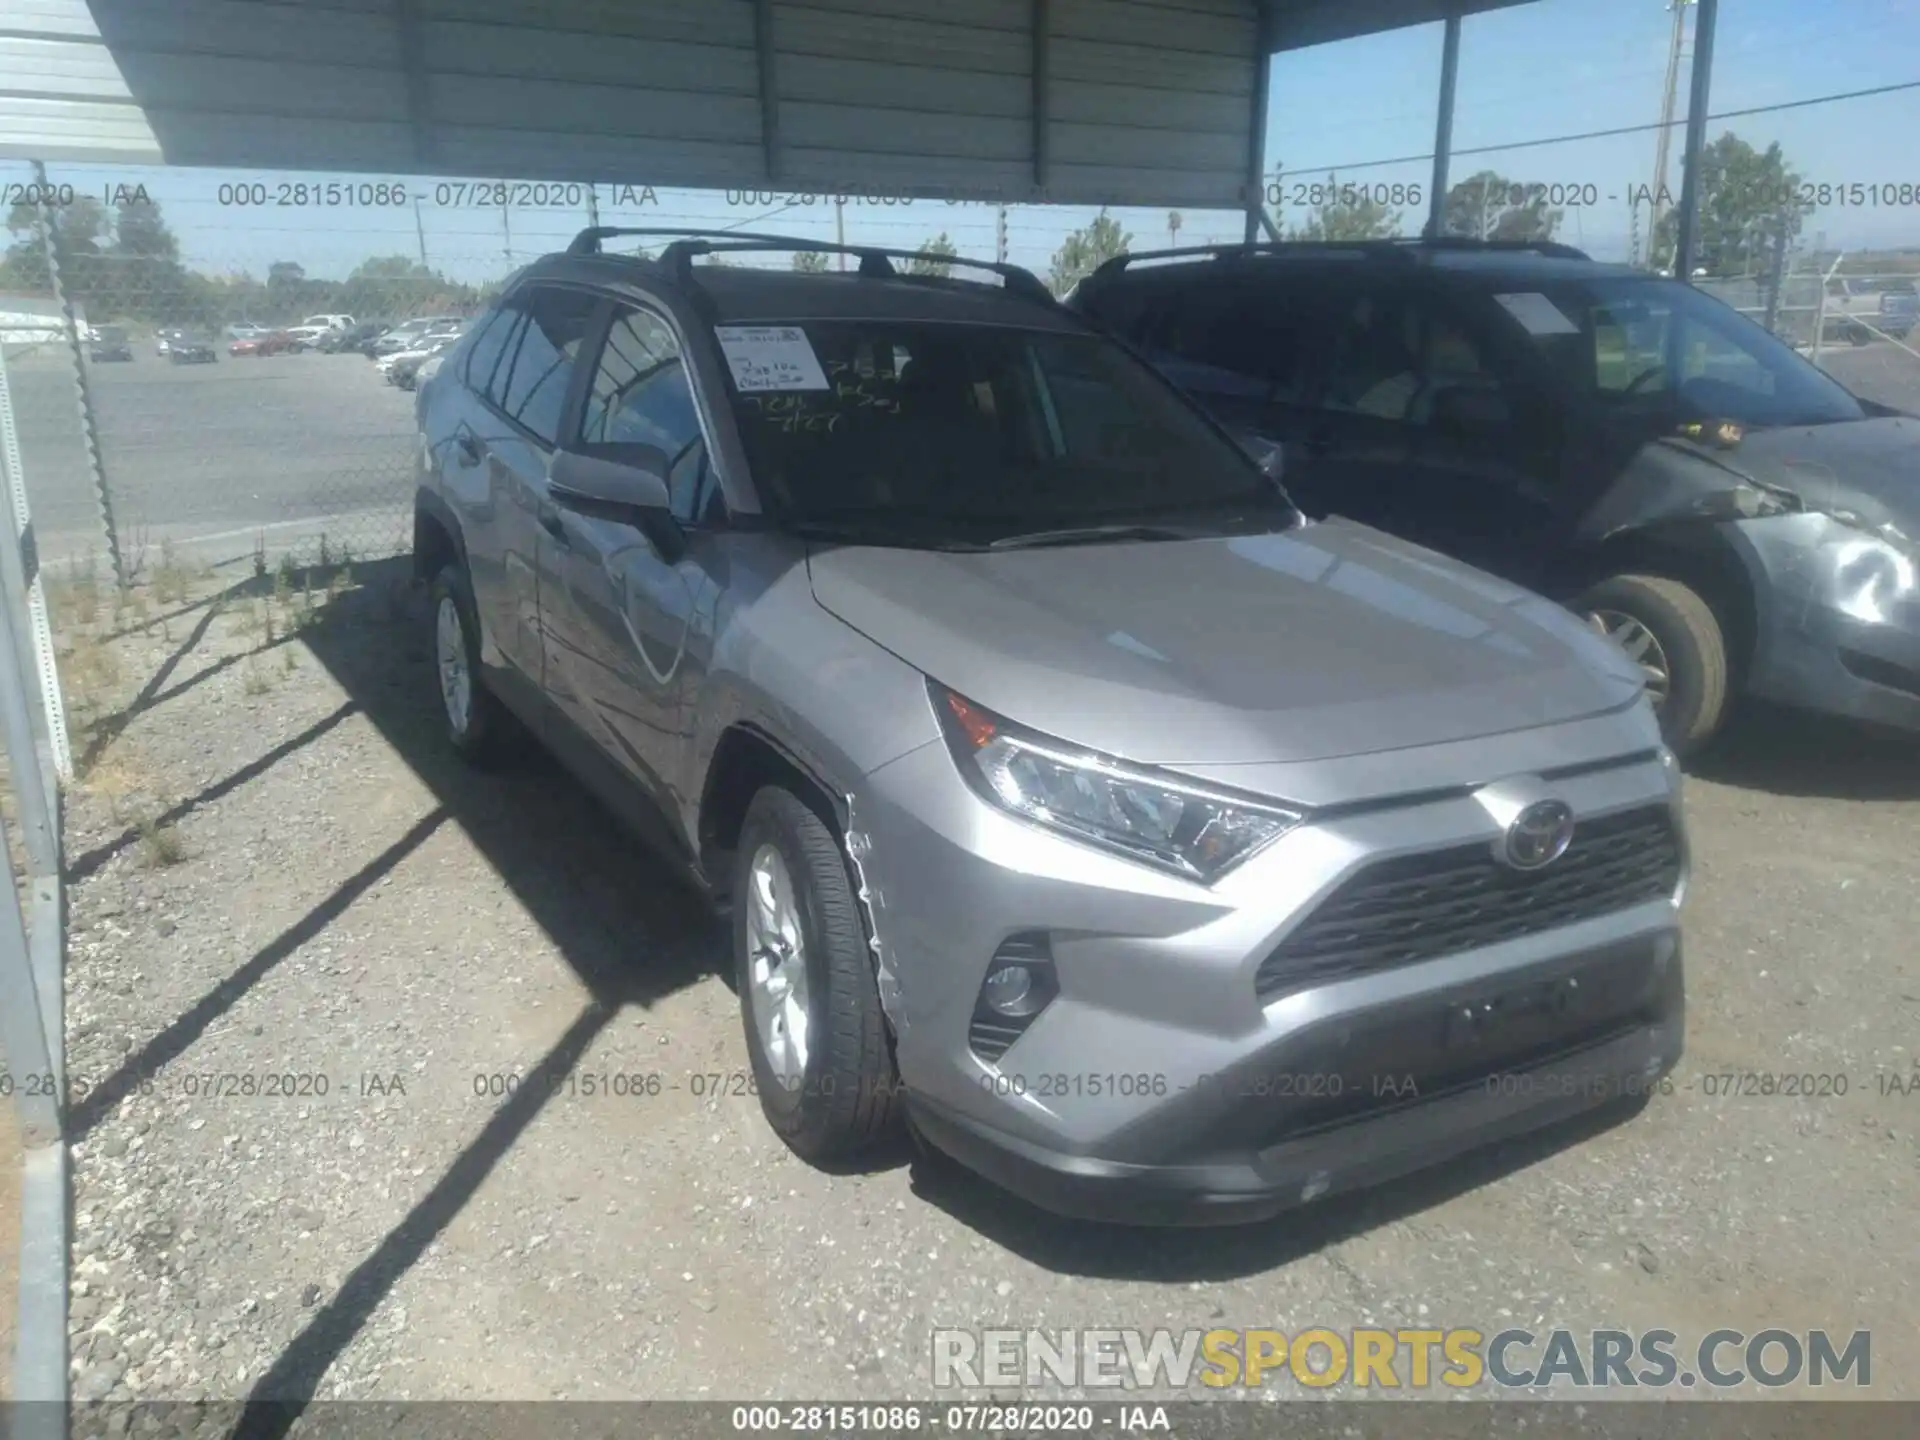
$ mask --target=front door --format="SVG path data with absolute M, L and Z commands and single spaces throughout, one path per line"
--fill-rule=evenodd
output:
M 644 443 L 668 456 L 672 518 L 650 526 L 558 509 L 542 538 L 542 601 L 550 691 L 574 727 L 666 816 L 681 813 L 680 778 L 688 745 L 684 718 L 686 687 L 704 670 L 716 586 L 708 570 L 711 540 L 705 528 L 721 504 L 679 340 L 668 320 L 648 308 L 616 307 L 589 372 L 577 435 L 571 442 L 583 446 Z

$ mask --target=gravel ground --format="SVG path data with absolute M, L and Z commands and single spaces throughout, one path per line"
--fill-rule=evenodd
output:
M 167 603 L 69 630 L 68 685 L 98 704 L 91 770 L 69 807 L 73 896 L 68 1018 L 77 1103 L 73 1351 L 79 1397 L 611 1398 L 875 1397 L 930 1394 L 929 1329 L 936 1326 L 1596 1326 L 1874 1329 L 1874 1395 L 1913 1397 L 1920 1100 L 1880 1094 L 1880 1077 L 1912 1072 L 1920 987 L 1910 932 L 1920 773 L 1913 749 L 1763 716 L 1735 735 L 1690 784 L 1698 872 L 1689 904 L 1690 1050 L 1676 1091 L 1629 1120 L 1559 1132 L 1370 1195 L 1248 1230 L 1147 1233 L 1055 1221 L 904 1147 L 857 1173 L 822 1174 L 792 1159 L 739 1088 L 746 1059 L 719 928 L 630 847 L 589 797 L 538 757 L 496 776 L 473 776 L 438 750 L 420 601 L 376 566 L 297 631 L 298 597 L 273 602 L 222 571 L 195 582 L 224 605 Z M 1839 1099 L 1707 1098 L 1704 1075 L 1732 1070 L 1845 1073 Z

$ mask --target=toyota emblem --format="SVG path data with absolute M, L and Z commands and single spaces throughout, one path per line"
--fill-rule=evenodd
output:
M 1528 871 L 1540 869 L 1560 858 L 1570 846 L 1575 828 L 1575 818 L 1570 806 L 1559 800 L 1546 800 L 1529 805 L 1517 815 L 1507 830 L 1501 856 L 1514 869 Z

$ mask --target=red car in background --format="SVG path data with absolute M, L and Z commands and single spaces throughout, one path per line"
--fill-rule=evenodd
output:
M 268 355 L 286 353 L 302 348 L 297 337 L 284 330 L 279 330 L 261 334 L 235 338 L 229 345 L 229 355 L 236 356 Z

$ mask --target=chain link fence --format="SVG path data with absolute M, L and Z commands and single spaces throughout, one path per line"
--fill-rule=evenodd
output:
M 1912 413 L 1920 413 L 1920 254 L 1915 254 L 1911 271 L 1886 270 L 1884 259 L 1850 266 L 1846 257 L 1798 257 L 1776 281 L 1770 276 L 1699 278 L 1696 285 L 1771 330 L 1858 395 Z

